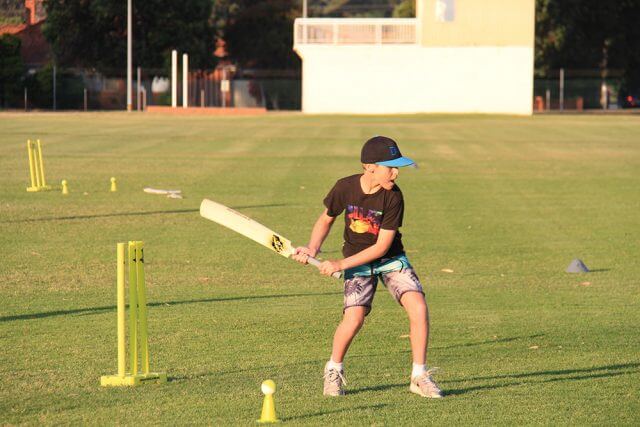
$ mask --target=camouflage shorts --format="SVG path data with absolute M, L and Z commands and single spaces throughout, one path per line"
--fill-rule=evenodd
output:
M 387 289 L 398 303 L 405 292 L 419 292 L 424 295 L 423 289 L 420 281 L 405 255 L 399 255 L 383 262 L 376 262 L 346 270 L 344 284 L 344 303 L 343 310 L 356 306 L 363 306 L 367 308 L 367 314 L 370 312 L 379 277 Z

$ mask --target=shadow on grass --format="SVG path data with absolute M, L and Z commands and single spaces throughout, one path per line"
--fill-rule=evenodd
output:
M 503 375 L 479 377 L 474 377 L 458 380 L 452 380 L 446 381 L 447 385 L 453 383 L 460 382 L 490 380 L 515 379 L 523 379 L 519 381 L 504 382 L 499 384 L 492 384 L 473 386 L 465 388 L 453 389 L 445 387 L 444 395 L 459 395 L 481 390 L 488 390 L 532 384 L 541 384 L 559 382 L 589 380 L 600 378 L 606 378 L 637 373 L 640 373 L 640 363 L 628 363 L 580 369 L 553 370 Z M 538 378 L 548 376 L 552 378 Z
M 332 414 L 344 412 L 351 412 L 361 410 L 381 409 L 389 405 L 386 404 L 374 404 L 376 405 L 371 405 L 351 407 L 340 409 L 331 410 L 323 411 L 296 416 L 286 417 L 282 418 L 281 421 L 285 422 L 310 418 Z
M 409 383 L 408 380 L 406 383 L 386 384 L 382 384 L 374 386 L 370 386 L 352 390 L 348 390 L 349 395 L 362 393 L 367 392 L 383 391 L 386 390 L 396 388 L 408 387 Z
M 541 337 L 546 334 L 536 334 L 534 335 L 524 336 L 508 337 L 504 338 L 487 340 L 478 342 L 474 342 L 461 344 L 456 344 L 445 346 L 430 346 L 429 349 L 446 349 L 477 346 L 492 344 L 512 342 L 513 341 L 532 339 Z
M 276 295 L 244 296 L 221 298 L 208 298 L 178 301 L 157 302 L 147 303 L 147 307 L 164 307 L 178 305 L 200 303 L 223 302 L 245 300 L 288 298 L 334 295 L 342 294 L 342 292 L 326 292 L 324 293 L 307 293 Z M 78 315 L 93 315 L 116 310 L 116 305 L 95 307 L 65 310 L 60 310 L 45 312 L 6 316 L 0 317 L 0 322 L 37 319 L 51 317 L 77 314 Z
M 269 371 L 283 369 L 292 369 L 295 367 L 304 367 L 306 371 L 316 369 L 320 371 L 326 362 L 326 358 L 322 358 L 296 361 L 290 360 L 286 366 L 273 364 L 265 365 L 259 365 L 255 364 L 250 367 L 240 367 L 235 369 L 220 371 L 211 371 L 196 373 L 192 373 L 176 376 L 167 376 L 167 382 L 177 382 L 186 381 L 213 376 L 219 377 L 227 375 L 231 375 L 240 373 Z
M 79 215 L 59 217 L 48 217 L 24 219 L 18 220 L 0 221 L 0 223 L 20 223 L 44 221 L 54 221 L 77 220 L 117 217 L 134 216 L 160 215 L 163 214 L 171 214 L 194 213 L 199 212 L 199 208 L 195 209 L 181 209 L 157 211 L 133 212 L 108 213 L 104 214 L 86 215 Z M 236 210 L 254 208 L 263 208 L 288 206 L 285 204 L 271 204 L 267 205 L 252 205 L 232 207 Z

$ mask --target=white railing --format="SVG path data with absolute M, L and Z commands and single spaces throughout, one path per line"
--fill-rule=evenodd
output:
M 297 18 L 294 23 L 294 45 L 307 44 L 331 44 L 335 45 L 372 44 L 414 44 L 418 42 L 417 32 L 418 20 L 413 18 Z

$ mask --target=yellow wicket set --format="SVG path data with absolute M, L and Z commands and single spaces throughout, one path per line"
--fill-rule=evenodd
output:
M 39 139 L 35 141 L 27 140 L 27 145 L 29 162 L 30 178 L 31 186 L 27 188 L 27 192 L 34 192 L 48 190 L 52 188 L 46 184 L 43 162 L 41 144 Z
M 125 243 L 117 243 L 117 333 L 118 373 L 115 375 L 101 376 L 101 386 L 135 386 L 147 382 L 167 382 L 166 373 L 151 373 L 149 366 L 148 336 L 144 263 L 144 244 L 140 241 L 128 241 L 129 307 L 129 344 L 130 372 L 126 372 L 126 365 L 125 322 L 126 318 L 125 297 L 125 272 L 126 268 L 125 251 Z

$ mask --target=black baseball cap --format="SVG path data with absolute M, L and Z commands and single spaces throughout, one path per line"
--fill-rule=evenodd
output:
M 362 148 L 361 155 L 361 162 L 365 164 L 376 164 L 391 167 L 402 167 L 415 164 L 415 162 L 407 157 L 403 157 L 396 142 L 390 138 L 382 136 L 376 136 L 366 141 Z

